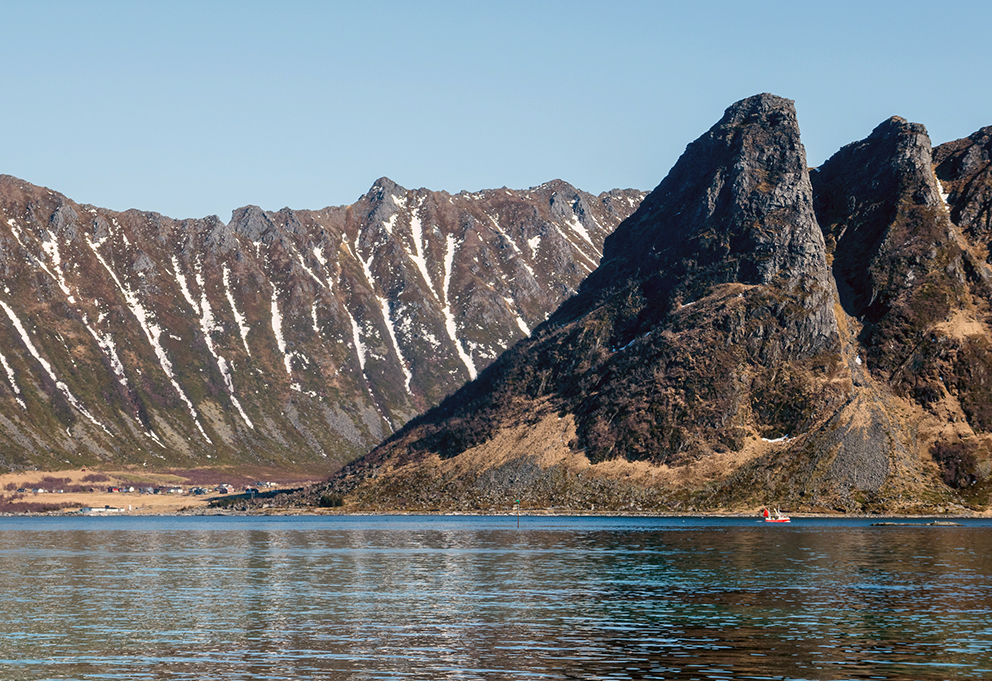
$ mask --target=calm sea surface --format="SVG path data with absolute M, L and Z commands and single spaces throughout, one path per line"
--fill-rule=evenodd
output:
M 965 520 L 963 527 L 871 527 L 868 520 L 797 520 L 790 526 L 767 526 L 751 519 L 529 518 L 501 517 L 401 517 L 129 517 L 0 518 L 0 679 L 826 679 L 992 679 L 992 521 Z

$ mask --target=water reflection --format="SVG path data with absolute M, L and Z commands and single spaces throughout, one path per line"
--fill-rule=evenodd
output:
M 609 678 L 614 679 L 914 679 L 981 678 L 992 675 L 992 526 L 884 528 L 838 524 L 768 528 L 750 523 L 697 522 L 684 529 L 666 521 L 536 520 L 518 530 L 506 519 L 120 519 L 103 523 L 59 521 L 5 522 L 0 528 L 0 585 L 4 598 L 0 635 L 0 678 L 148 679 L 399 679 Z

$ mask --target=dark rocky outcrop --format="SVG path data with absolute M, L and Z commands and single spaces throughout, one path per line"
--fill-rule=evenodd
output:
M 992 236 L 992 126 L 983 128 L 970 137 L 940 145 L 934 152 L 934 161 L 937 175 L 942 182 L 951 206 L 951 218 L 967 235 L 978 243 L 987 244 Z
M 929 138 L 924 127 L 895 117 L 878 126 L 866 140 L 845 147 L 813 173 L 817 214 L 833 258 L 833 267 L 845 311 L 864 325 L 859 341 L 866 349 L 867 365 L 881 377 L 888 378 L 905 367 L 911 352 L 923 342 L 926 331 L 933 323 L 946 320 L 952 308 L 958 308 L 966 295 L 965 269 L 962 251 L 951 228 L 934 172 Z M 906 386 L 907 390 L 926 388 Z
M 893 117 L 810 173 L 807 169 L 792 102 L 761 94 L 734 104 L 714 127 L 690 145 L 668 176 L 606 241 L 602 264 L 534 334 L 505 353 L 479 377 L 332 480 L 329 489 L 363 506 L 423 508 L 497 507 L 523 495 L 539 506 L 625 510 L 745 509 L 775 503 L 797 510 L 930 511 L 988 503 L 992 358 L 989 329 L 988 204 L 989 130 L 932 151 L 925 127 Z

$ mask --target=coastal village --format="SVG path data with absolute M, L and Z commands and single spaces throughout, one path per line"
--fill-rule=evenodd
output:
M 215 500 L 243 495 L 248 497 L 283 487 L 299 485 L 306 481 L 242 479 L 238 476 L 219 481 L 204 479 L 210 477 L 198 471 L 185 471 L 180 474 L 152 474 L 140 475 L 129 471 L 117 472 L 95 472 L 81 469 L 54 473 L 23 471 L 0 476 L 0 514 L 19 513 L 62 513 L 107 514 L 112 513 L 163 514 L 206 509 Z

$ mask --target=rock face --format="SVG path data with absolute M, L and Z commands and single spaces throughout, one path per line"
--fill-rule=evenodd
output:
M 985 127 L 970 137 L 941 145 L 935 150 L 934 157 L 937 175 L 941 181 L 951 207 L 951 218 L 970 238 L 981 244 L 987 244 L 992 234 L 992 167 L 989 162 L 992 155 L 992 127 Z
M 617 190 L 594 197 L 558 180 L 525 191 L 497 190 L 461 194 L 404 189 L 384 177 L 352 206 L 266 212 L 252 205 L 235 211 L 229 225 L 213 218 L 179 221 L 133 210 L 119 213 L 76 203 L 54 192 L 2 175 L 0 185 L 0 468 L 31 466 L 48 469 L 108 462 L 159 467 L 254 463 L 283 468 L 332 470 L 358 455 L 485 368 L 509 345 L 530 333 L 598 264 L 604 238 L 640 204 L 642 192 Z
M 808 171 L 792 101 L 761 94 L 732 105 L 718 123 L 689 147 L 668 176 L 606 241 L 602 264 L 550 318 L 469 384 L 338 475 L 322 493 L 370 507 L 494 508 L 524 497 L 536 506 L 625 510 L 747 509 L 774 503 L 795 510 L 937 511 L 965 503 L 979 508 L 988 503 L 992 422 L 989 262 L 989 129 L 932 151 L 924 126 L 893 117 L 813 171 Z

